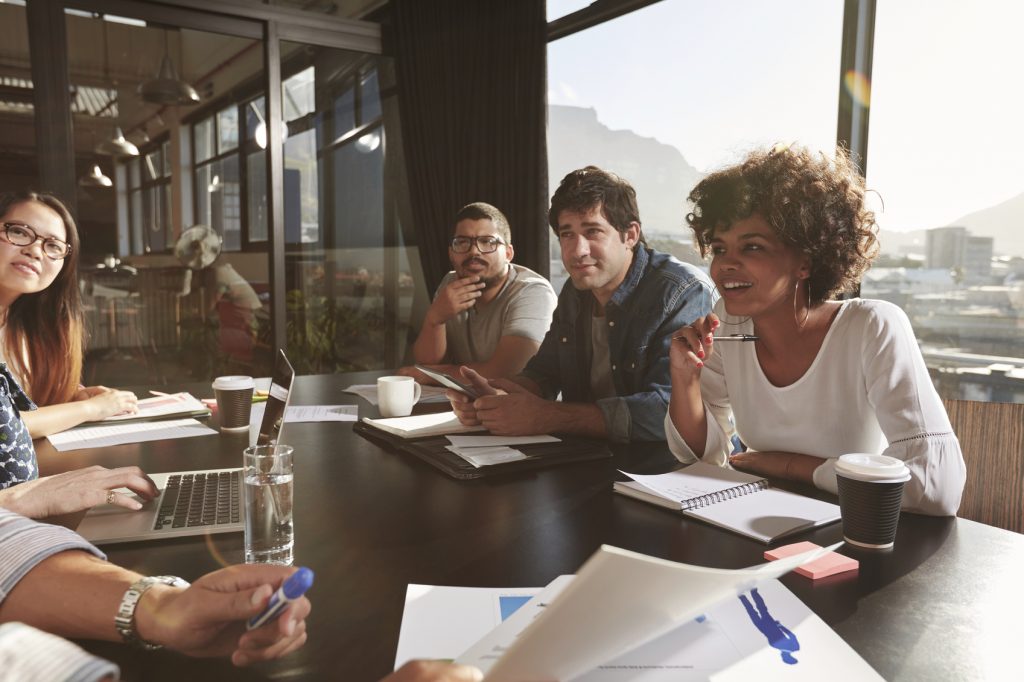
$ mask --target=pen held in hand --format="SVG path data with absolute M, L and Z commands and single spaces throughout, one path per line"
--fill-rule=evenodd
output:
M 248 620 L 246 626 L 248 630 L 256 629 L 280 616 L 290 603 L 300 598 L 312 586 L 314 574 L 309 568 L 301 567 L 291 575 L 271 597 L 265 609 L 258 615 Z
M 713 336 L 712 340 L 716 342 L 719 341 L 741 341 L 750 342 L 759 340 L 759 336 L 748 334 L 730 334 L 732 335 L 720 336 Z M 687 340 L 682 336 L 673 336 L 672 340 Z

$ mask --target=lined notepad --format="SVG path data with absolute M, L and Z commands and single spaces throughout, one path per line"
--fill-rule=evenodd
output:
M 699 462 L 679 470 L 654 476 L 623 473 L 634 480 L 614 483 L 615 492 L 679 512 L 734 532 L 768 543 L 781 537 L 834 522 L 840 519 L 840 509 L 835 504 L 772 488 L 766 479 L 730 469 Z

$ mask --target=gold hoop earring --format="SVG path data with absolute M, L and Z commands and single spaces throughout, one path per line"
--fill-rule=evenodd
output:
M 794 318 L 797 322 L 798 328 L 802 330 L 808 319 L 811 306 L 811 290 L 809 280 L 797 280 L 794 295 Z M 802 320 L 797 319 L 797 304 L 799 292 L 800 281 L 806 281 L 807 297 L 807 305 L 804 316 Z

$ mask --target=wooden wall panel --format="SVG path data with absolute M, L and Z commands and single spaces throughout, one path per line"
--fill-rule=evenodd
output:
M 960 440 L 967 468 L 967 482 L 958 516 L 1024 534 L 1024 404 L 994 403 L 958 400 L 944 400 L 945 405 L 955 432 Z

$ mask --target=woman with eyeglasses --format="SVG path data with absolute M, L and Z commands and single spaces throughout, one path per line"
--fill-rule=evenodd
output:
M 133 393 L 98 387 L 80 387 L 83 353 L 83 319 L 77 272 L 79 240 L 74 220 L 61 202 L 51 195 L 26 192 L 0 195 L 0 358 L 40 409 L 24 419 L 32 436 L 38 438 L 90 421 L 135 410 L 137 401 Z
M 144 497 L 153 497 L 157 488 L 136 466 L 111 470 L 95 467 L 39 479 L 32 440 L 79 424 L 135 409 L 136 399 L 132 393 L 97 387 L 84 388 L 78 385 L 82 369 L 83 322 L 77 278 L 78 235 L 73 219 L 60 201 L 47 194 L 16 193 L 0 195 L 0 505 L 35 518 L 77 511 L 106 501 L 131 508 L 142 507 L 136 499 L 111 492 L 126 485 Z M 33 400 L 44 407 L 36 409 Z

